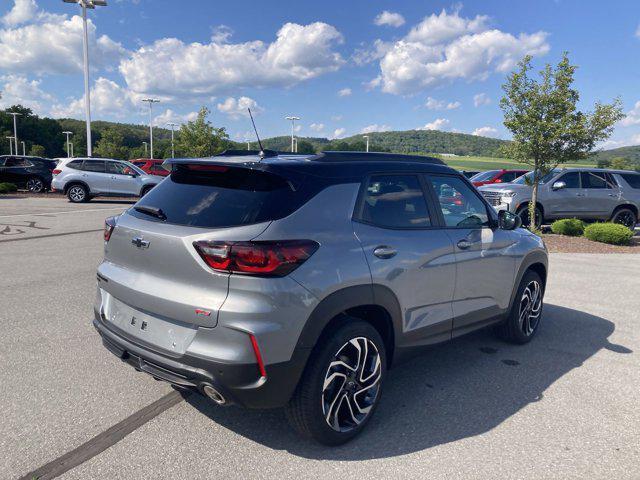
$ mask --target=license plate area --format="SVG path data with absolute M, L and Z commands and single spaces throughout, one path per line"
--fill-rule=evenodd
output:
M 106 321 L 115 326 L 129 335 L 155 347 L 177 354 L 184 354 L 196 335 L 197 328 L 193 325 L 168 319 L 161 318 L 134 308 L 118 300 L 103 289 L 102 294 L 102 306 Z

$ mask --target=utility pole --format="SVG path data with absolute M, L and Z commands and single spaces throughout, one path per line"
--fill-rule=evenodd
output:
M 167 125 L 171 127 L 171 154 L 172 158 L 175 158 L 174 145 L 174 127 L 178 125 L 178 124 L 171 122 L 167 123 Z
M 74 155 L 74 148 L 73 148 L 74 146 L 72 142 L 70 143 L 71 151 L 71 156 L 73 159 Z
M 150 157 L 148 158 L 154 158 L 153 151 L 153 128 L 152 107 L 153 103 L 159 103 L 160 101 L 159 99 L 151 98 L 147 98 L 142 100 L 142 102 L 147 102 L 149 105 L 149 112 L 150 118 L 149 122 L 150 140 Z
M 295 125 L 295 121 L 300 120 L 300 117 L 294 116 L 289 116 L 285 117 L 286 120 L 290 120 L 292 125 L 291 130 L 291 151 L 293 154 L 294 150 L 294 141 Z
M 366 152 L 369 152 L 369 135 L 365 135 L 363 136 L 366 140 Z
M 69 136 L 74 134 L 72 133 L 74 132 L 68 131 L 61 132 L 66 135 L 66 140 L 67 154 L 67 158 L 69 158 L 72 156 L 70 150 L 70 145 Z
M 21 116 L 23 114 L 16 112 L 7 112 L 8 114 L 13 116 L 13 123 L 14 133 L 13 138 L 15 146 L 15 154 L 18 155 L 19 151 L 18 145 L 17 128 L 16 118 L 17 116 Z
M 8 136 L 5 138 L 9 139 L 10 153 L 10 155 L 13 155 L 13 136 Z
M 92 145 L 91 128 L 90 99 L 89 76 L 89 64 L 88 43 L 87 20 L 87 16 L 86 12 L 87 8 L 91 9 L 95 9 L 96 6 L 106 6 L 107 4 L 106 0 L 63 0 L 64 3 L 76 3 L 81 6 L 82 10 L 83 26 L 83 46 L 84 68 L 85 105 L 85 115 L 87 138 L 87 156 L 92 157 Z
M 26 152 L 25 143 L 24 141 L 21 141 L 23 153 L 23 156 L 26 156 Z
M 145 154 L 145 158 L 148 158 L 147 149 L 148 142 L 144 141 L 142 143 L 144 144 Z

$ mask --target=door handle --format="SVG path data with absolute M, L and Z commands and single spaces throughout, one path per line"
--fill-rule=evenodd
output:
M 465 239 L 461 239 L 457 244 L 457 247 L 460 249 L 464 250 L 470 248 L 472 244 L 472 243 Z
M 379 246 L 374 249 L 373 254 L 377 257 L 383 259 L 388 259 L 394 257 L 397 253 L 397 251 L 391 247 L 387 246 Z
M 608 196 L 612 197 L 616 197 L 618 195 L 611 193 L 609 193 Z
M 584 194 L 578 193 L 577 192 L 576 197 L 583 197 L 586 195 Z

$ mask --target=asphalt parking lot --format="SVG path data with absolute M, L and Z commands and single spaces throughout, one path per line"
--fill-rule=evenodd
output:
M 0 478 L 19 478 L 35 472 L 44 478 L 62 464 L 79 464 L 62 475 L 65 479 L 163 478 L 436 478 L 506 479 L 529 478 L 640 479 L 640 327 L 640 255 L 552 254 L 542 329 L 537 339 L 523 347 L 501 343 L 486 330 L 438 347 L 390 371 L 382 403 L 366 432 L 350 444 L 332 449 L 300 440 L 289 428 L 281 411 L 254 411 L 217 407 L 200 396 L 181 397 L 168 386 L 132 370 L 104 349 L 91 324 L 96 267 L 102 257 L 102 225 L 104 218 L 127 208 L 130 203 L 100 201 L 75 206 L 62 198 L 1 197 L 0 201 L 0 320 L 4 336 L 0 346 Z

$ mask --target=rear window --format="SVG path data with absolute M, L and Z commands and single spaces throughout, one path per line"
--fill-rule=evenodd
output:
M 167 220 L 161 220 L 133 209 L 129 210 L 130 214 L 138 218 L 174 224 L 206 228 L 213 228 L 239 226 L 274 220 L 285 217 L 295 211 L 319 190 L 318 186 L 312 188 L 298 183 L 293 183 L 277 175 L 267 172 L 238 168 L 214 167 L 217 171 L 198 170 L 192 171 L 186 166 L 180 166 L 168 177 L 140 200 L 136 205 L 161 209 Z
M 488 181 L 494 178 L 500 171 L 498 170 L 491 170 L 489 171 L 481 172 L 472 177 L 471 178 L 472 181 Z
M 620 175 L 629 185 L 630 186 L 635 189 L 640 189 L 640 174 L 620 174 Z

